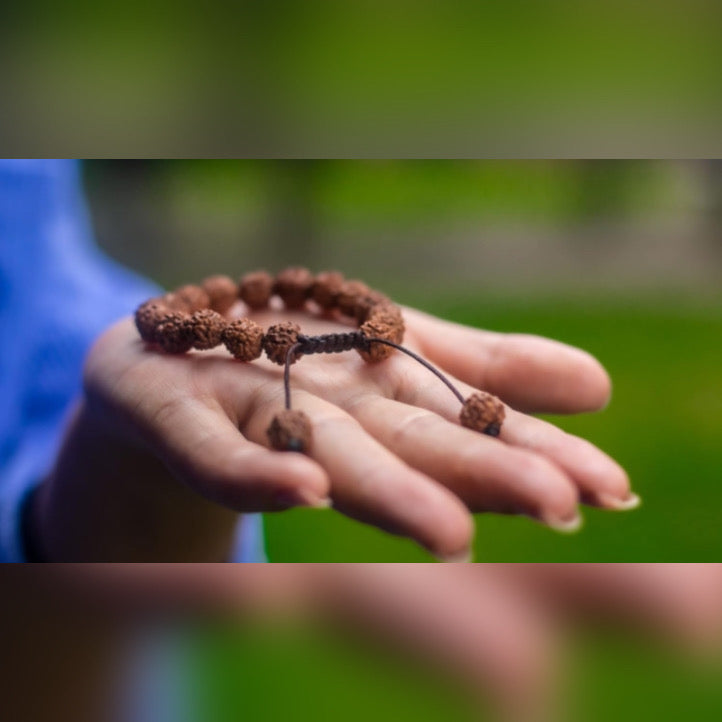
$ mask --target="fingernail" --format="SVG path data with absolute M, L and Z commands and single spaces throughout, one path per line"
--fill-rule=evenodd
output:
M 469 549 L 459 552 L 447 555 L 435 555 L 440 562 L 449 563 L 471 563 L 473 560 L 473 549 Z
M 597 501 L 599 506 L 616 511 L 626 511 L 638 508 L 641 504 L 642 500 L 637 494 L 630 492 L 626 498 L 622 499 L 608 494 L 602 493 L 597 494 Z
M 273 498 L 275 505 L 278 509 L 287 509 L 296 507 L 319 508 L 329 508 L 332 504 L 331 500 L 328 496 L 324 497 L 320 497 L 311 491 L 303 489 L 293 489 L 291 490 L 283 490 L 276 493 Z
M 568 519 L 549 519 L 545 520 L 546 524 L 553 529 L 561 533 L 570 534 L 577 532 L 583 526 L 583 517 L 578 513 Z

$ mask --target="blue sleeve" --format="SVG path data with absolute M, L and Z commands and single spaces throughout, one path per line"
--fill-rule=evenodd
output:
M 94 246 L 82 194 L 78 164 L 72 161 L 0 161 L 0 327 L 2 342 L 0 364 L 0 561 L 22 561 L 21 516 L 24 500 L 49 471 L 58 449 L 66 414 L 80 389 L 83 358 L 95 337 L 114 320 L 131 313 L 141 301 L 158 292 L 153 285 L 111 261 Z

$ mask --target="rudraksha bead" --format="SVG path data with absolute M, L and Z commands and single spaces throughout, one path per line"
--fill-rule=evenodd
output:
M 299 410 L 292 410 L 286 409 L 275 415 L 267 431 L 268 438 L 273 449 L 284 451 L 293 451 L 304 452 L 310 449 L 312 438 L 312 429 L 310 421 L 306 414 Z
M 345 281 L 344 275 L 339 272 L 332 271 L 318 274 L 315 279 L 311 287 L 310 294 L 310 298 L 314 301 L 321 307 L 325 309 L 330 309 L 336 306 L 337 298 Z
M 496 397 L 486 392 L 480 391 L 472 394 L 465 402 L 460 413 L 460 421 L 463 426 L 493 436 L 498 436 L 505 417 L 505 409 L 503 403 Z
M 193 344 L 193 333 L 190 324 L 190 315 L 181 311 L 169 311 L 161 318 L 156 330 L 156 341 L 166 353 L 177 354 L 185 353 L 191 349 Z
M 356 320 L 360 324 L 366 321 L 375 310 L 379 308 L 383 308 L 391 303 L 389 299 L 383 294 L 374 290 L 370 290 L 367 294 L 357 296 L 351 305 L 352 315 Z
M 229 352 L 239 361 L 249 362 L 261 357 L 264 333 L 260 325 L 248 318 L 241 318 L 228 323 L 225 327 L 222 334 L 222 340 Z
M 210 308 L 219 313 L 224 314 L 231 308 L 238 298 L 238 286 L 231 278 L 225 275 L 215 275 L 205 279 L 201 285 L 202 289 L 208 294 L 210 302 Z
M 347 280 L 342 285 L 336 297 L 336 306 L 342 313 L 348 316 L 355 317 L 356 309 L 360 300 L 369 295 L 371 290 L 364 282 L 357 280 Z
M 227 323 L 223 316 L 211 309 L 203 309 L 192 314 L 188 322 L 190 327 L 193 339 L 193 347 L 199 350 L 207 350 L 218 346 L 221 342 L 221 338 Z
M 210 303 L 210 299 L 207 293 L 199 286 L 191 284 L 187 284 L 178 288 L 164 296 L 163 300 L 172 310 L 183 311 L 190 313 L 209 307 Z
M 291 309 L 295 309 L 302 308 L 309 295 L 314 280 L 313 276 L 308 269 L 301 267 L 291 267 L 283 270 L 276 276 L 274 284 L 274 291 L 282 300 L 286 308 Z
M 135 313 L 135 323 L 141 337 L 145 341 L 149 343 L 155 343 L 157 340 L 157 327 L 161 320 L 170 310 L 166 305 L 162 303 L 157 299 L 152 299 L 142 304 L 138 308 Z
M 254 310 L 259 310 L 267 307 L 272 294 L 274 281 L 272 276 L 265 271 L 256 271 L 244 275 L 241 279 L 239 286 L 239 293 L 240 297 L 248 307 Z
M 405 331 L 405 326 L 401 309 L 390 301 L 386 300 L 376 305 L 371 308 L 367 317 L 365 320 L 372 320 L 377 318 L 387 323 L 398 326 L 401 330 L 402 335 Z
M 301 329 L 296 323 L 290 322 L 284 322 L 269 327 L 263 338 L 263 348 L 270 360 L 280 365 L 285 364 L 286 358 L 289 348 L 296 343 Z M 300 354 L 296 354 L 291 360 L 293 364 Z
M 403 339 L 403 326 L 400 326 L 393 317 L 380 314 L 376 314 L 360 326 L 360 331 L 366 336 L 370 338 L 376 337 L 394 342 L 399 344 Z M 359 350 L 360 355 L 367 361 L 374 362 L 380 361 L 386 359 L 394 352 L 394 348 L 380 343 L 371 343 L 369 350 Z

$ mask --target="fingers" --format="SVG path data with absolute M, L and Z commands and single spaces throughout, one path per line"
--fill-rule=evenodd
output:
M 368 395 L 360 398 L 350 411 L 369 433 L 379 440 L 408 464 L 437 480 L 460 497 L 472 511 L 488 511 L 529 515 L 561 530 L 568 530 L 578 524 L 577 515 L 578 493 L 575 484 L 565 472 L 539 455 L 501 443 L 496 440 L 452 423 L 430 411 L 380 397 Z
M 542 461 L 550 462 L 571 480 L 578 490 L 582 501 L 609 509 L 620 510 L 631 509 L 639 504 L 639 498 L 631 493 L 627 475 L 619 465 L 595 446 L 577 437 L 567 434 L 554 425 L 507 408 L 506 416 L 499 439 L 490 441 L 501 441 L 511 446 L 531 452 Z M 425 408 L 457 424 L 460 407 L 459 401 L 441 384 L 422 380 L 420 374 L 407 370 L 407 375 L 400 377 L 397 397 L 399 401 Z M 467 397 L 475 390 L 462 383 L 458 383 L 459 390 Z M 534 472 L 542 473 L 541 467 Z
M 153 418 L 153 434 L 163 459 L 170 468 L 193 489 L 208 499 L 241 512 L 280 510 L 294 506 L 326 506 L 330 486 L 328 477 L 322 468 L 311 460 L 299 454 L 279 454 L 246 439 L 222 410 L 192 397 L 185 396 L 166 404 Z
M 487 389 L 515 408 L 530 412 L 571 413 L 597 410 L 608 402 L 611 386 L 609 377 L 598 361 L 584 351 L 545 338 L 518 334 L 503 334 L 474 329 L 439 319 L 412 309 L 404 308 L 408 328 L 419 342 L 423 354 L 461 380 L 476 388 Z
M 625 471 L 610 457 L 586 440 L 564 432 L 552 424 L 508 409 L 500 438 L 509 444 L 536 452 L 549 458 L 569 475 L 577 485 L 583 502 L 598 507 L 616 510 L 631 510 L 640 505 L 640 498 L 631 492 L 629 479 Z
M 533 595 L 548 598 L 568 617 L 572 612 L 588 621 L 611 619 L 623 622 L 635 630 L 661 635 L 700 651 L 717 648 L 722 641 L 722 564 L 616 564 L 600 565 L 564 564 L 560 565 L 526 565 L 509 567 L 510 574 Z
M 313 440 L 309 454 L 325 471 L 331 480 L 331 496 L 334 508 L 351 517 L 396 534 L 400 534 L 414 539 L 438 557 L 449 559 L 462 558 L 468 555 L 473 535 L 473 521 L 464 505 L 456 496 L 424 474 L 410 467 L 367 433 L 351 416 L 332 404 L 305 392 L 297 391 L 294 395 L 294 406 L 308 414 L 313 425 Z M 268 398 L 251 416 L 247 430 L 248 437 L 261 442 L 274 413 L 281 407 L 279 397 Z M 275 456 L 296 456 L 293 454 L 275 452 Z
M 307 567 L 314 578 L 316 605 L 325 621 L 331 618 L 368 639 L 377 640 L 397 654 L 402 653 L 458 680 L 468 683 L 477 701 L 491 702 L 496 718 L 508 720 L 546 719 L 558 659 L 552 625 L 530 596 L 524 596 L 501 580 L 491 567 L 486 565 L 451 565 L 432 569 L 427 565 L 362 565 Z

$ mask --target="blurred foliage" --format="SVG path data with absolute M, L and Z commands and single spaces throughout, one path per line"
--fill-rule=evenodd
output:
M 357 638 L 351 639 L 316 626 L 265 624 L 247 625 L 240 630 L 200 628 L 184 640 L 185 708 L 189 722 L 230 722 L 239 718 L 265 722 L 287 719 L 302 722 L 368 722 L 466 722 L 490 718 L 458 683 L 421 663 Z M 680 719 L 717 720 L 722 712 L 719 684 L 720 665 L 689 661 L 666 646 L 607 632 L 580 633 L 573 642 L 573 663 L 565 667 L 564 705 L 569 721 L 603 722 L 612 719 L 622 722 L 655 722 Z
M 342 3 L 319 0 L 267 3 L 242 2 L 224 6 L 154 0 L 141 3 L 5 4 L 0 25 L 0 57 L 6 102 L 0 121 L 0 133 L 10 147 L 73 156 L 148 155 L 346 157 L 493 156 L 697 157 L 719 155 L 719 4 L 710 0 L 662 1 L 651 7 L 644 3 L 554 0 L 475 3 L 464 0 Z
M 688 265 L 698 275 L 722 268 L 721 244 L 710 243 L 706 226 L 720 183 L 704 164 L 639 161 L 245 161 L 89 162 L 85 168 L 97 235 L 110 254 L 168 286 L 188 281 L 194 275 L 225 270 L 234 276 L 242 268 L 266 266 L 273 270 L 295 262 L 315 268 L 334 266 L 399 295 L 430 283 L 438 291 L 483 285 L 508 289 L 517 281 L 529 288 L 576 282 L 604 287 L 656 281 L 660 271 L 676 277 Z M 609 253 L 604 245 L 615 245 L 628 255 Z M 694 246 L 704 243 L 713 265 Z

